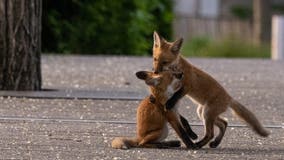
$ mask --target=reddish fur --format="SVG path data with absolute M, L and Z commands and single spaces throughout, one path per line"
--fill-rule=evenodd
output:
M 151 102 L 150 97 L 146 97 L 146 98 L 142 100 L 138 107 L 137 112 L 137 134 L 135 138 L 131 138 L 119 137 L 115 138 L 112 142 L 112 147 L 119 149 L 126 149 L 132 147 L 149 147 L 153 148 L 162 147 L 164 146 L 162 145 L 171 146 L 171 143 L 163 142 L 160 140 L 163 135 L 165 130 L 163 129 L 167 122 L 167 118 L 169 118 L 172 125 L 176 129 L 177 123 L 179 123 L 178 119 L 173 111 L 165 111 L 163 106 L 166 102 L 169 97 L 166 97 L 164 93 L 168 87 L 174 79 L 173 73 L 168 72 L 164 72 L 159 74 L 159 78 L 153 78 L 158 76 L 151 72 L 147 72 L 146 76 L 142 76 L 147 84 L 151 84 L 150 89 L 152 94 L 155 98 L 155 103 Z M 160 81 L 158 85 L 154 86 L 152 84 L 154 80 Z M 175 91 L 176 90 L 180 89 L 180 85 L 176 85 Z M 162 142 L 158 144 L 150 144 L 154 142 Z M 176 142 L 175 145 L 176 147 Z
M 262 126 L 255 116 L 247 109 L 239 103 L 235 101 L 217 81 L 208 74 L 189 63 L 180 55 L 179 51 L 182 43 L 182 38 L 174 42 L 168 42 L 162 38 L 155 32 L 154 33 L 153 58 L 153 66 L 156 73 L 173 68 L 177 68 L 184 73 L 183 84 L 184 91 L 181 95 L 188 95 L 193 101 L 199 105 L 198 111 L 200 118 L 204 120 L 205 128 L 205 135 L 203 139 L 196 144 L 201 147 L 209 142 L 213 138 L 214 134 L 213 125 L 219 126 L 220 132 L 216 139 L 209 145 L 212 147 L 217 147 L 221 140 L 224 134 L 227 124 L 225 120 L 220 117 L 219 118 L 220 114 L 226 111 L 229 106 L 243 119 L 251 126 L 254 131 L 260 135 L 265 137 L 269 134 Z

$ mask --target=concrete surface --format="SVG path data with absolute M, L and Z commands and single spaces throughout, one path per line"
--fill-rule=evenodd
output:
M 208 72 L 220 82 L 229 92 L 233 96 L 255 113 L 255 114 L 272 134 L 267 138 L 261 138 L 247 127 L 238 127 L 242 122 L 229 111 L 223 115 L 228 118 L 229 126 L 222 142 L 218 148 L 212 149 L 207 146 L 199 150 L 188 150 L 183 147 L 174 149 L 142 149 L 116 150 L 110 147 L 111 140 L 117 136 L 135 136 L 135 117 L 138 100 L 98 99 L 82 99 L 78 98 L 72 99 L 46 98 L 30 98 L 0 97 L 0 159 L 93 159 L 117 159 L 152 159 L 156 160 L 195 159 L 284 159 L 284 62 L 258 59 L 199 59 L 193 58 L 189 59 L 192 63 Z M 48 89 L 71 90 L 77 91 L 83 98 L 85 93 L 103 94 L 110 96 L 109 92 L 122 93 L 132 93 L 140 98 L 148 94 L 146 85 L 135 77 L 135 71 L 151 70 L 151 57 L 121 57 L 89 56 L 42 56 L 43 87 Z M 201 138 L 203 134 L 203 126 L 199 126 L 200 122 L 196 115 L 195 106 L 185 97 L 180 104 L 180 111 L 193 125 L 193 129 Z M 168 139 L 177 139 L 175 133 L 171 131 Z

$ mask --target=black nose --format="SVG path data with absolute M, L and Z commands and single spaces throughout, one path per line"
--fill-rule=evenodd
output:
M 152 68 L 152 69 L 154 72 L 154 74 L 157 74 L 161 72 L 162 70 L 159 68 Z

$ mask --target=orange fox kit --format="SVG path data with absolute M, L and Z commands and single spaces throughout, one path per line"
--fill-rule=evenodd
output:
M 181 88 L 181 80 L 184 74 L 180 73 L 174 73 L 167 71 L 155 74 L 153 72 L 141 71 L 136 73 L 136 76 L 140 79 L 144 80 L 146 84 L 150 86 L 151 95 L 142 100 L 138 107 L 137 112 L 137 130 L 136 137 L 132 138 L 116 137 L 112 142 L 112 147 L 119 149 L 126 149 L 132 147 L 162 148 L 173 147 L 180 147 L 180 141 L 163 141 L 167 136 L 168 133 L 167 122 L 168 121 L 177 133 L 178 135 L 189 148 L 194 146 L 193 142 L 188 138 L 197 139 L 197 135 L 192 131 L 186 119 L 176 113 L 175 109 L 167 111 L 164 110 L 164 105 L 171 96 Z
M 154 40 L 153 51 L 153 65 L 155 73 L 158 73 L 165 70 L 170 70 L 173 68 L 177 68 L 181 70 L 184 74 L 184 78 L 182 80 L 183 86 L 183 90 L 174 94 L 166 103 L 166 109 L 170 110 L 175 104 L 179 99 L 186 95 L 194 102 L 198 104 L 197 113 L 200 119 L 203 120 L 205 127 L 205 135 L 200 141 L 196 143 L 198 149 L 205 145 L 214 138 L 214 124 L 219 128 L 219 133 L 213 141 L 208 145 L 212 148 L 217 147 L 220 143 L 224 135 L 227 126 L 227 122 L 224 119 L 220 117 L 220 114 L 226 111 L 228 107 L 232 108 L 236 114 L 250 125 L 255 132 L 261 136 L 265 137 L 269 135 L 268 131 L 266 131 L 258 120 L 253 113 L 246 108 L 241 104 L 232 98 L 220 84 L 213 78 L 208 74 L 189 63 L 182 57 L 180 53 L 180 49 L 182 45 L 183 39 L 179 39 L 174 42 L 168 42 L 157 34 L 155 31 L 153 35 Z

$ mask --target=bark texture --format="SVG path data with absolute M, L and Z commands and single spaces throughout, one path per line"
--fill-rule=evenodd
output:
M 42 0 L 0 0 L 0 90 L 41 90 L 41 69 L 40 65 L 41 39 L 41 24 L 42 4 Z
M 253 24 L 254 30 L 254 42 L 257 44 L 268 43 L 270 42 L 271 32 L 271 9 L 270 0 L 253 0 L 253 8 L 254 26 Z

